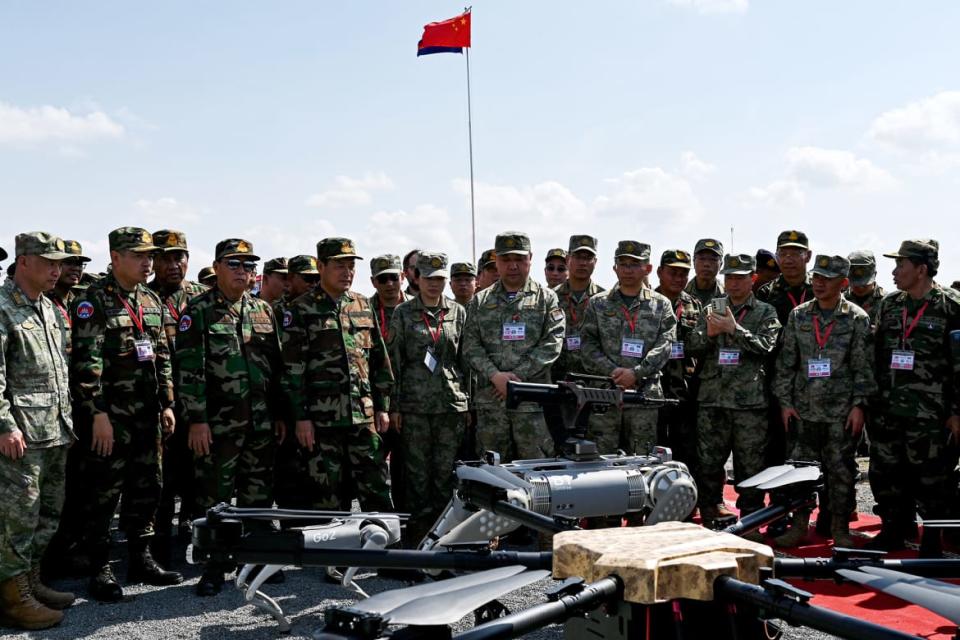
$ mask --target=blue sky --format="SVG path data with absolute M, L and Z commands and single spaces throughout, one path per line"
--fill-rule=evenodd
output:
M 691 249 L 698 236 L 734 237 L 737 252 L 772 246 L 780 229 L 807 230 L 815 252 L 846 253 L 856 248 L 890 251 L 908 236 L 940 239 L 943 281 L 960 278 L 955 222 L 960 183 L 960 89 L 957 79 L 959 4 L 952 2 L 775 2 L 768 0 L 648 0 L 641 2 L 476 2 L 471 56 L 479 248 L 490 246 L 497 230 L 528 230 L 539 256 L 574 233 L 593 232 L 601 240 L 600 280 L 609 282 L 613 248 L 619 238 L 646 241 L 658 252 L 673 247 Z M 316 241 L 327 235 L 352 236 L 366 257 L 418 246 L 446 250 L 454 260 L 470 258 L 464 58 L 457 55 L 414 56 L 423 23 L 455 16 L 463 6 L 438 2 L 166 2 L 149 5 L 120 2 L 7 2 L 0 8 L 0 245 L 12 251 L 15 233 L 39 228 L 82 241 L 99 269 L 106 260 L 106 233 L 118 225 L 186 230 L 192 249 L 192 272 L 209 262 L 215 242 L 227 236 L 247 237 L 264 258 L 312 252 Z M 881 282 L 889 283 L 890 261 L 880 258 Z

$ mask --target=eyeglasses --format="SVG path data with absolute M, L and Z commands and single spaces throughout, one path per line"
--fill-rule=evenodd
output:
M 232 270 L 237 270 L 241 268 L 246 271 L 251 273 L 255 271 L 257 267 L 257 263 L 254 261 L 245 261 L 238 259 L 229 259 L 224 262 L 228 268 Z
M 567 271 L 567 267 L 564 265 L 545 265 L 545 271 L 565 273 Z
M 399 282 L 399 274 L 381 274 L 376 277 L 376 281 L 380 284 L 386 284 L 389 282 Z

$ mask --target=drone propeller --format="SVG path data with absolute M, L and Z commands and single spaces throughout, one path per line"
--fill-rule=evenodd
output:
M 956 585 L 933 579 L 925 578 L 902 572 L 892 570 L 881 567 L 876 567 L 864 565 L 858 568 L 862 572 L 882 577 L 889 578 L 905 583 L 925 588 L 960 597 L 960 585 Z
M 960 625 L 960 596 L 952 595 L 920 585 L 915 582 L 916 576 L 887 570 L 887 574 L 894 574 L 889 577 L 870 574 L 855 570 L 839 569 L 837 573 L 844 578 L 868 588 L 920 606 L 949 620 L 955 624 Z
M 793 484 L 797 484 L 819 480 L 821 476 L 820 468 L 813 466 L 802 467 L 796 468 L 757 486 L 759 490 L 769 491 Z
M 753 488 L 776 478 L 786 473 L 795 469 L 794 465 L 787 464 L 770 467 L 746 479 L 737 485 L 739 488 Z

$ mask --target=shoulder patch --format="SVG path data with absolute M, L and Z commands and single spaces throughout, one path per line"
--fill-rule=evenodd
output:
M 180 319 L 178 327 L 179 331 L 182 332 L 189 330 L 192 325 L 192 319 L 190 315 L 183 315 Z
M 551 311 L 551 319 L 555 321 L 559 321 L 565 318 L 564 313 L 560 308 L 556 308 Z
M 293 319 L 293 315 L 290 310 L 286 310 L 283 312 L 282 325 L 285 328 L 291 326 Z
M 76 312 L 76 316 L 80 319 L 84 320 L 88 319 L 93 316 L 94 311 L 94 307 L 91 302 L 86 301 L 82 301 L 77 307 Z

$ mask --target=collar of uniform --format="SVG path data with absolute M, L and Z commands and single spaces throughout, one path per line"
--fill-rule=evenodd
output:
M 527 294 L 536 290 L 536 282 L 528 277 L 523 287 L 517 291 L 514 300 L 514 302 Z M 498 280 L 491 288 L 491 294 L 499 297 L 505 301 L 510 302 L 507 297 L 507 292 L 503 286 L 502 281 Z
M 378 308 L 382 306 L 382 299 L 380 294 L 375 292 L 369 299 L 370 304 L 372 308 Z M 412 297 L 401 291 L 400 301 L 397 306 L 402 303 L 417 297 L 415 296 Z
M 35 302 L 30 300 L 23 290 L 15 282 L 12 278 L 6 281 L 3 286 L 7 289 L 12 300 L 19 306 L 35 306 Z M 36 302 L 42 304 L 46 296 L 41 294 Z
M 430 310 L 423 302 L 419 294 L 411 298 L 407 301 L 413 309 L 430 312 Z M 451 307 L 451 301 L 445 296 L 441 294 L 438 309 L 448 311 Z
M 112 272 L 105 277 L 104 289 L 107 293 L 132 296 L 138 293 L 140 289 L 149 290 L 146 286 L 140 283 L 137 283 L 132 290 L 126 290 L 121 286 Z
M 608 300 L 612 300 L 616 298 L 622 300 L 625 295 L 621 293 L 621 289 L 619 283 L 616 283 L 611 289 L 606 296 Z M 651 298 L 652 290 L 647 287 L 642 287 L 635 297 L 634 304 L 638 303 L 641 300 L 646 300 Z
M 774 281 L 774 287 L 778 288 L 784 291 L 788 291 L 794 288 L 794 286 L 788 284 L 782 274 Z M 803 282 L 799 285 L 795 288 L 808 288 L 812 287 L 809 273 L 806 273 Z
M 757 300 L 754 294 L 751 292 L 746 300 L 743 304 L 738 306 L 737 309 L 752 308 L 755 306 Z M 732 308 L 734 306 L 732 302 L 729 298 L 729 294 L 725 294 Z

